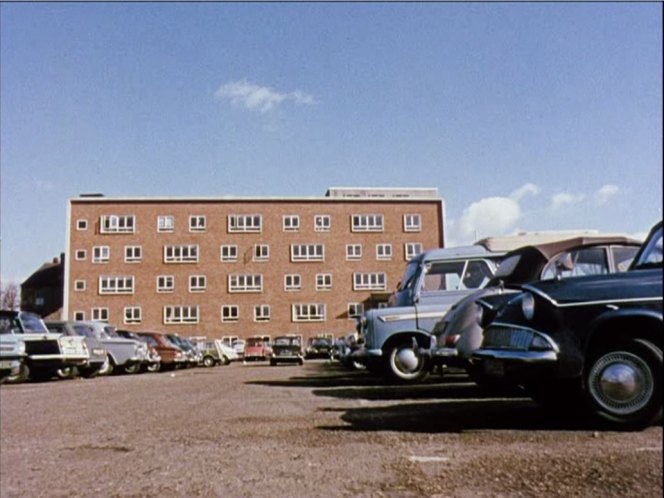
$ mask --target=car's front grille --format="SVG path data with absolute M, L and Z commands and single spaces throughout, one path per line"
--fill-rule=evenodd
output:
M 57 339 L 53 340 L 25 340 L 26 348 L 26 353 L 29 355 L 45 355 L 60 354 L 60 348 Z
M 532 341 L 534 335 L 532 331 L 522 329 L 506 327 L 494 327 L 487 328 L 484 332 L 484 339 L 482 344 L 482 348 L 501 349 L 520 350 L 527 351 Z

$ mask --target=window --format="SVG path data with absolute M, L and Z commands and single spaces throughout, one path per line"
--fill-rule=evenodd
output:
M 192 306 L 172 305 L 163 307 L 163 324 L 175 324 L 198 323 L 199 310 L 197 306 Z
M 174 292 L 174 276 L 170 275 L 161 275 L 157 277 L 157 292 L 159 293 Z
M 316 291 L 321 291 L 332 290 L 332 274 L 327 273 L 325 274 L 316 274 Z
M 75 311 L 73 315 L 75 321 L 84 321 L 85 319 L 85 312 L 81 311 Z
M 405 214 L 403 220 L 404 218 L 404 232 L 421 232 L 421 218 L 420 214 Z
M 88 223 L 87 219 L 78 219 L 76 223 L 76 229 L 79 231 L 84 231 L 88 229 Z
M 222 245 L 220 249 L 221 251 L 221 262 L 236 262 L 238 258 L 238 245 Z
M 174 217 L 169 215 L 164 215 L 162 216 L 158 216 L 157 224 L 157 228 L 158 232 L 174 232 Z
M 86 281 L 84 280 L 75 280 L 74 285 L 74 290 L 79 292 L 87 290 L 86 289 Z
M 292 321 L 295 322 L 318 321 L 325 321 L 326 313 L 326 308 L 325 304 L 292 304 Z
M 190 275 L 189 280 L 189 292 L 204 292 L 206 289 L 206 276 L 202 275 Z
M 314 219 L 314 230 L 317 232 L 329 232 L 331 229 L 331 219 L 330 215 L 316 215 Z
M 615 271 L 621 272 L 627 270 L 632 262 L 639 248 L 632 246 L 611 246 L 611 251 L 613 254 L 614 263 L 615 267 Z
M 184 245 L 180 246 L 164 246 L 164 263 L 194 263 L 198 262 L 198 257 L 199 249 L 198 245 Z
M 299 231 L 300 227 L 300 217 L 296 215 L 287 215 L 283 217 L 283 231 Z
M 189 216 L 189 232 L 206 232 L 206 217 L 201 215 Z
M 100 233 L 133 233 L 135 230 L 135 216 L 131 215 L 124 215 L 120 216 L 116 215 L 106 215 L 100 217 Z
M 392 245 L 388 243 L 384 243 L 382 244 L 376 244 L 376 260 L 392 260 Z
M 297 291 L 301 290 L 301 276 L 298 274 L 287 274 L 284 278 L 284 287 L 286 291 Z
M 99 276 L 99 294 L 134 294 L 134 276 Z
M 92 320 L 97 321 L 109 322 L 109 309 L 107 308 L 92 308 L 91 312 Z
M 353 290 L 357 291 L 362 290 L 386 290 L 386 273 L 353 273 Z
M 609 272 L 606 247 L 587 247 L 563 252 L 550 261 L 543 270 L 542 275 L 542 280 L 558 277 L 564 278 L 576 276 L 593 275 L 605 274 Z
M 141 319 L 142 315 L 141 311 L 141 307 L 134 306 L 130 307 L 124 307 L 124 324 L 134 324 L 141 323 Z
M 346 260 L 357 260 L 361 259 L 362 255 L 362 244 L 346 244 Z
M 291 262 L 314 261 L 324 261 L 324 244 L 291 244 Z
M 239 318 L 239 307 L 236 305 L 223 305 L 221 308 L 221 323 L 229 323 L 238 322 Z
M 451 291 L 455 290 L 476 289 L 481 287 L 490 279 L 492 274 L 491 270 L 486 262 L 482 260 L 472 260 L 470 261 L 454 261 L 436 262 L 429 264 L 425 270 L 425 275 L 421 285 L 421 292 Z
M 262 274 L 257 274 L 253 275 L 249 274 L 245 274 L 241 275 L 228 275 L 228 291 L 232 293 L 251 292 L 262 292 L 263 288 L 262 281 Z
M 262 304 L 263 305 L 258 305 L 254 306 L 254 322 L 266 322 L 270 321 L 270 306 Z
M 253 260 L 259 262 L 269 261 L 269 245 L 263 244 L 255 244 L 253 250 Z
M 255 233 L 261 232 L 262 228 L 262 215 L 228 215 L 228 233 L 246 232 Z
M 93 256 L 92 263 L 107 263 L 110 259 L 110 250 L 109 246 L 94 246 L 93 249 Z
M 421 243 L 406 243 L 404 247 L 405 247 L 404 252 L 405 261 L 409 261 L 418 255 L 423 251 L 423 247 Z
M 142 246 L 125 246 L 125 263 L 134 263 L 142 261 Z
M 362 303 L 349 303 L 348 306 L 348 318 L 350 319 L 354 319 L 363 315 L 364 307 Z
M 383 221 L 383 215 L 379 214 L 359 214 L 351 216 L 351 230 L 354 232 L 381 232 L 384 230 Z
M 86 259 L 87 255 L 87 251 L 83 249 L 84 250 L 76 250 L 75 255 L 75 259 L 78 261 L 83 261 Z

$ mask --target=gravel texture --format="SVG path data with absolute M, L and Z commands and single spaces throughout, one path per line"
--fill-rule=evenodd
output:
M 662 425 L 638 432 L 613 432 L 558 418 L 518 394 L 497 396 L 482 390 L 461 374 L 434 379 L 416 386 L 389 386 L 363 372 L 350 372 L 324 361 L 308 361 L 303 367 L 232 364 L 226 367 L 1 386 L 0 391 L 0 496 L 73 496 L 376 497 L 519 497 L 662 496 Z

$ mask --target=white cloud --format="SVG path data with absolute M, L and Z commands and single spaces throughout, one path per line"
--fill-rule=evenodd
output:
M 564 206 L 579 203 L 585 199 L 585 194 L 575 194 L 568 192 L 560 192 L 552 196 L 551 203 L 551 208 L 555 210 L 559 209 Z
M 617 194 L 620 190 L 618 186 L 610 184 L 606 184 L 599 189 L 593 194 L 593 198 L 596 205 L 600 206 L 606 204 L 610 198 Z
M 223 85 L 216 91 L 214 95 L 217 100 L 228 100 L 235 105 L 241 105 L 252 111 L 257 111 L 264 113 L 271 111 L 281 104 L 286 101 L 291 101 L 297 104 L 307 105 L 311 105 L 315 103 L 314 97 L 299 90 L 288 93 L 279 92 L 269 87 L 260 86 L 245 80 L 230 82 Z
M 527 195 L 531 195 L 535 196 L 540 193 L 540 187 L 532 183 L 528 183 L 517 189 L 510 194 L 510 198 L 518 202 Z
M 514 227 L 521 217 L 521 209 L 519 203 L 513 199 L 505 197 L 489 197 L 473 203 L 464 210 L 456 228 L 457 235 L 461 243 L 468 243 L 473 242 L 478 238 L 493 235 L 503 234 L 510 229 Z

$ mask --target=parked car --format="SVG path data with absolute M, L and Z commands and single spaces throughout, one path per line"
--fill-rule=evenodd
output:
M 272 343 L 272 353 L 269 360 L 271 366 L 275 366 L 279 363 L 297 363 L 301 366 L 304 362 L 304 359 L 302 349 L 302 337 L 298 335 L 286 335 L 284 336 L 277 336 Z
M 480 321 L 485 328 L 481 347 L 473 353 L 473 361 L 488 376 L 510 384 L 522 386 L 536 400 L 550 407 L 581 410 L 591 416 L 624 428 L 640 428 L 662 421 L 662 279 L 662 225 L 661 221 L 651 231 L 628 271 L 622 273 L 587 276 L 570 279 L 541 281 L 523 285 L 523 292 L 509 297 L 506 304 L 503 296 L 491 296 L 479 300 L 483 310 Z
M 191 342 L 175 333 L 168 333 L 167 336 L 171 342 L 179 347 L 185 354 L 186 360 L 182 365 L 188 368 L 197 366 L 201 363 L 202 357 L 200 353 Z
M 146 344 L 140 341 L 134 339 L 121 337 L 116 331 L 116 328 L 104 322 L 96 321 L 82 321 L 78 323 L 90 326 L 93 329 L 95 337 L 103 344 L 107 351 L 108 360 L 106 368 L 100 371 L 101 375 L 106 375 L 116 372 L 120 372 L 130 374 L 138 373 L 143 365 L 147 360 L 148 353 Z
M 194 340 L 192 341 L 197 349 L 201 354 L 201 359 L 200 364 L 206 367 L 212 367 L 216 365 L 227 365 L 239 358 L 237 354 L 233 348 L 225 344 L 220 339 L 212 340 L 203 339 L 205 340 Z
M 244 362 L 261 361 L 269 360 L 272 352 L 270 340 L 270 336 L 262 335 L 258 335 L 247 338 L 245 345 L 243 359 Z
M 558 279 L 585 275 L 614 273 L 627 270 L 641 245 L 640 241 L 625 236 L 603 235 L 596 234 L 570 238 L 561 241 L 530 245 L 511 251 L 506 255 L 496 273 L 486 286 L 465 297 L 454 305 L 442 320 L 435 325 L 432 333 L 433 337 L 431 349 L 422 352 L 431 355 L 432 365 L 442 365 L 466 368 L 474 379 L 481 383 L 484 379 L 481 371 L 474 370 L 469 360 L 482 341 L 482 330 L 476 320 L 477 308 L 476 300 L 491 295 L 513 293 L 518 292 L 523 284 L 537 280 Z
M 186 364 L 188 359 L 185 351 L 175 344 L 169 339 L 168 335 L 162 332 L 146 331 L 135 332 L 138 336 L 156 349 L 161 359 L 160 364 L 162 370 L 172 370 Z
M 26 356 L 18 374 L 11 376 L 7 379 L 11 381 L 36 380 L 45 380 L 55 376 L 58 370 L 86 365 L 89 358 L 89 353 L 83 337 L 77 336 L 68 336 L 58 333 L 53 333 L 48 330 L 41 317 L 33 313 L 18 311 L 0 310 L 0 335 L 9 334 L 19 336 L 24 342 Z
M 242 339 L 238 339 L 234 340 L 231 346 L 235 351 L 240 359 L 244 358 L 244 354 L 246 343 L 246 341 Z
M 156 348 L 147 337 L 140 336 L 133 332 L 125 330 L 116 330 L 116 333 L 121 337 L 128 339 L 133 339 L 145 343 L 147 348 L 147 359 L 141 364 L 140 369 L 141 371 L 150 372 L 158 372 L 161 368 L 161 358 Z
M 327 359 L 331 357 L 334 347 L 334 338 L 330 335 L 332 337 L 326 337 L 318 336 L 309 338 L 307 344 L 305 351 L 305 359 L 318 359 L 322 358 Z
M 83 337 L 89 352 L 89 358 L 85 364 L 77 367 L 72 367 L 61 369 L 57 372 L 58 376 L 63 377 L 73 377 L 79 375 L 86 378 L 92 378 L 108 368 L 108 354 L 106 348 L 100 339 L 96 336 L 93 328 L 89 325 L 74 321 L 46 321 L 45 323 L 50 332 L 63 334 L 67 336 L 79 336 Z
M 10 334 L 9 330 L 0 326 L 0 384 L 4 383 L 8 378 L 17 376 L 21 371 L 21 367 L 26 358 L 25 347 L 25 343 L 19 335 Z

